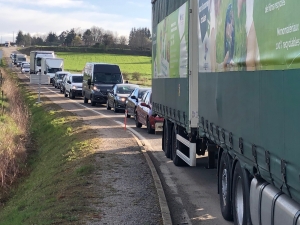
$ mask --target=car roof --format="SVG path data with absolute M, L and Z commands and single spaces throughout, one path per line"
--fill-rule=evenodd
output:
M 83 74 L 69 74 L 72 76 L 83 76 Z
M 116 84 L 116 86 L 134 86 L 139 87 L 139 85 L 135 84 L 130 84 L 124 83 L 126 84 L 123 83 L 121 84 Z
M 88 62 L 85 64 L 99 65 L 114 65 L 119 66 L 116 64 L 114 64 L 102 62 Z
M 57 71 L 56 74 L 70 74 L 70 72 L 66 71 Z

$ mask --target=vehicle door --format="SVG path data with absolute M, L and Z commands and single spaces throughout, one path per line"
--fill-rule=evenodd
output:
M 145 124 L 146 126 L 147 122 L 147 118 L 150 112 L 150 103 L 151 93 L 149 90 L 148 93 L 145 99 L 145 102 L 146 106 L 142 106 L 142 110 L 143 108 L 142 112 L 141 117 L 142 115 L 143 124 Z
M 134 112 L 136 105 L 136 103 L 137 99 L 133 99 L 132 97 L 135 96 L 135 98 L 137 98 L 138 89 L 137 88 L 128 96 L 127 103 L 127 108 L 128 112 L 130 115 L 134 115 L 135 112 Z
M 69 92 L 70 91 L 72 82 L 71 83 L 72 76 L 70 75 L 68 75 L 65 83 L 65 88 L 66 92 Z
M 110 93 L 109 91 L 107 96 L 109 104 L 109 105 L 113 107 L 116 93 L 117 93 L 117 85 L 115 85 Z
M 141 104 L 141 103 L 145 103 L 146 100 L 148 95 L 148 92 L 146 92 L 139 103 L 136 110 L 137 111 L 138 119 L 139 122 L 145 125 L 143 117 L 144 117 L 144 112 L 142 111 L 144 111 L 143 107 L 144 108 Z

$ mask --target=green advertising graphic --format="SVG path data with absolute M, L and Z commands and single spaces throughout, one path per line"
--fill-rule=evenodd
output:
M 188 5 L 189 4 L 185 3 L 178 9 L 163 20 L 158 25 L 153 33 L 153 55 L 154 61 L 152 62 L 153 74 L 153 78 L 180 78 L 187 77 L 188 53 Z
M 299 0 L 199 0 L 199 62 L 199 72 L 245 71 L 266 70 L 279 70 L 300 68 L 300 40 L 298 8 L 300 5 Z

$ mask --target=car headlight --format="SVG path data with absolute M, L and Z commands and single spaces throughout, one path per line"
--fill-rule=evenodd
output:
M 126 100 L 126 98 L 118 97 L 117 97 L 119 101 L 125 102 Z
M 95 91 L 100 92 L 100 89 L 98 87 L 94 86 L 93 89 Z
M 77 87 L 76 86 L 72 86 L 72 89 L 77 89 Z

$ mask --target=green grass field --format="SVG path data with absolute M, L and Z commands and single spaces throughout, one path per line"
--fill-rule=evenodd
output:
M 142 76 L 151 77 L 151 57 L 141 56 L 120 55 L 110 54 L 90 53 L 60 52 L 56 52 L 57 56 L 64 59 L 65 66 L 65 70 L 69 71 L 80 72 L 82 71 L 84 67 L 86 62 L 102 62 L 116 64 L 120 66 L 122 72 L 130 74 L 137 72 L 141 74 Z

